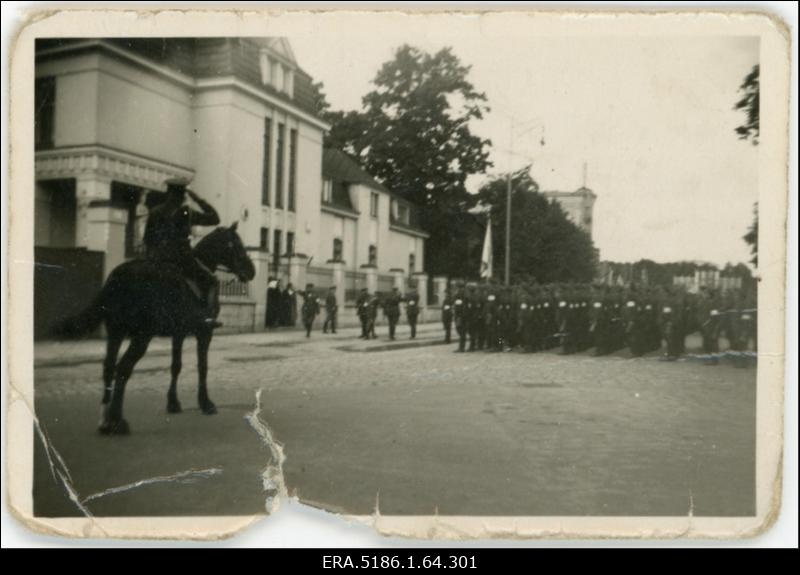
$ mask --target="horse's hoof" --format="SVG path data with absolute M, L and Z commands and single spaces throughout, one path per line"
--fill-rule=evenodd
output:
M 130 433 L 130 428 L 126 420 L 122 419 L 118 421 L 104 421 L 98 428 L 98 432 L 103 435 L 126 435 Z
M 172 402 L 168 402 L 167 408 L 167 412 L 170 413 L 175 414 L 180 413 L 182 412 L 182 408 L 180 402 L 176 400 L 176 401 Z
M 201 406 L 202 413 L 206 415 L 212 415 L 217 413 L 217 409 L 213 402 L 209 402 L 206 404 Z

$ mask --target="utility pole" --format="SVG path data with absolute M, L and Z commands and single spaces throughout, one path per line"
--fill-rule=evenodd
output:
M 513 144 L 515 136 L 522 136 L 530 132 L 538 127 L 542 129 L 542 136 L 540 142 L 541 147 L 545 145 L 544 136 L 544 126 L 540 120 L 531 120 L 523 122 L 522 126 L 529 128 L 518 134 L 513 133 L 515 125 L 513 116 L 510 117 L 509 158 L 509 166 L 507 176 L 506 215 L 505 238 L 505 285 L 510 286 L 510 268 L 511 252 L 510 247 L 511 225 L 511 217 L 513 161 L 513 157 L 516 155 L 513 150 Z M 520 155 L 531 162 L 534 162 L 528 156 Z

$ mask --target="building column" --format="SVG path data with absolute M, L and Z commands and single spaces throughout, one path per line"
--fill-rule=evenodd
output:
M 346 296 L 345 281 L 345 264 L 342 262 L 329 262 L 329 265 L 332 271 L 332 278 L 333 286 L 335 286 L 335 292 L 338 304 L 343 308 Z M 327 288 L 331 286 L 320 286 Z
M 290 256 L 287 256 L 289 275 L 289 281 L 293 284 L 295 291 L 305 289 L 307 278 L 306 273 L 308 260 L 307 256 L 300 254 L 294 254 Z
M 392 274 L 394 282 L 393 283 L 393 287 L 397 288 L 402 295 L 405 291 L 405 274 L 404 270 L 398 269 L 390 269 L 390 273 Z
M 75 247 L 88 247 L 89 235 L 89 213 L 92 202 L 102 201 L 109 202 L 111 198 L 111 180 L 94 174 L 90 174 L 85 176 L 81 176 L 76 179 L 76 188 L 75 192 L 76 198 Z
M 366 284 L 365 286 L 370 294 L 374 294 L 377 290 L 377 285 L 378 271 L 374 266 L 362 267 L 365 277 Z
M 126 210 L 112 207 L 105 201 L 95 201 L 86 208 L 86 240 L 85 247 L 90 250 L 104 252 L 104 279 L 108 277 L 112 270 L 125 261 L 125 229 L 128 215 Z
M 419 296 L 419 305 L 421 312 L 421 317 L 420 319 L 423 323 L 427 321 L 428 291 L 427 287 L 428 283 L 428 276 L 425 272 L 414 274 L 417 285 L 416 289 Z
M 436 295 L 436 305 L 441 306 L 444 300 L 447 287 L 447 276 L 435 276 L 431 279 L 434 283 L 434 291 Z
M 254 318 L 254 330 L 258 331 L 265 328 L 267 293 L 269 274 L 270 253 L 265 250 L 258 250 L 249 252 L 250 257 L 253 262 L 256 271 L 256 275 L 250 283 L 250 297 L 255 301 Z

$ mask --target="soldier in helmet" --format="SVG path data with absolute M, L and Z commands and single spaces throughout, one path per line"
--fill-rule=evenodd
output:
M 312 284 L 307 284 L 306 289 L 303 293 L 303 302 L 301 311 L 303 324 L 306 330 L 306 337 L 309 338 L 312 329 L 314 320 L 320 311 L 320 305 L 318 297 L 313 291 L 314 285 Z
M 418 317 L 420 312 L 419 305 L 419 295 L 416 289 L 412 288 L 405 298 L 406 306 L 406 314 L 411 333 L 410 338 L 413 339 L 416 337 L 416 332 Z
M 196 286 L 199 298 L 206 304 L 206 316 L 203 321 L 214 328 L 222 325 L 214 320 L 219 310 L 218 299 L 217 280 L 213 273 L 197 261 L 193 255 L 190 239 L 192 226 L 217 226 L 221 221 L 215 209 L 188 187 L 188 181 L 183 179 L 171 179 L 166 182 L 167 191 L 162 200 L 150 210 L 143 239 L 147 258 L 156 261 L 175 265 L 183 276 Z M 200 210 L 195 210 L 185 203 L 187 195 Z
M 356 301 L 357 313 L 361 326 L 361 334 L 360 338 L 365 339 L 369 339 L 368 329 L 369 317 L 369 305 L 370 297 L 367 288 L 365 287 L 361 289 Z
M 441 320 L 445 331 L 445 343 L 451 343 L 451 336 L 452 324 L 454 316 L 454 312 L 453 307 L 454 299 L 451 295 L 449 287 L 447 288 L 442 302 Z
M 391 341 L 395 339 L 396 328 L 400 315 L 400 305 L 402 298 L 397 287 L 393 287 L 392 292 L 385 299 L 383 303 L 384 314 L 388 321 L 389 325 L 389 337 Z

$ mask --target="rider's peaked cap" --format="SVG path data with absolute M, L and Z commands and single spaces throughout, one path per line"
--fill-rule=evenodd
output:
M 190 181 L 189 179 L 180 177 L 174 177 L 176 178 L 171 178 L 165 181 L 165 184 L 167 188 L 167 192 L 171 192 L 175 191 L 184 192 L 188 188 Z

